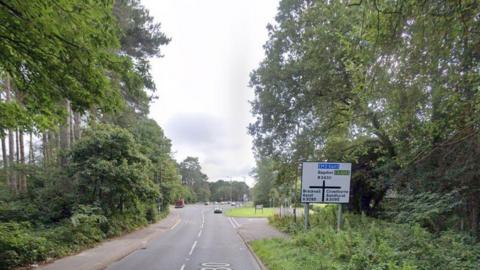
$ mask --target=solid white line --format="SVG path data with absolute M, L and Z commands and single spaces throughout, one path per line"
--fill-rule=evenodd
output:
M 236 224 L 237 227 L 240 227 L 240 225 L 236 220 L 236 219 L 232 217 L 232 221 Z
M 228 219 L 234 229 L 236 228 L 236 227 L 231 218 L 230 216 Z
M 185 266 L 185 264 L 183 264 L 180 269 L 180 270 L 184 270 Z
M 196 240 L 191 248 L 190 253 L 189 251 L 189 255 L 193 255 L 192 254 L 197 244 L 197 242 Z

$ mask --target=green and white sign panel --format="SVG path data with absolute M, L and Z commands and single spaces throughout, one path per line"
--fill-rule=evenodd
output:
M 301 203 L 348 203 L 349 199 L 351 174 L 351 163 L 319 162 L 303 162 L 302 171 Z

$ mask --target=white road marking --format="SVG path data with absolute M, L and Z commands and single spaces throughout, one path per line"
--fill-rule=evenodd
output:
M 221 263 L 212 262 L 208 263 L 202 263 L 201 267 L 202 266 L 230 266 L 230 264 L 226 263 Z
M 233 218 L 231 218 L 234 223 L 235 223 L 237 227 L 240 227 L 240 225 L 236 220 L 236 219 L 232 217 Z
M 236 229 L 236 226 L 233 222 L 231 217 L 228 218 L 228 219 L 234 229 Z
M 200 230 L 198 234 L 198 237 L 200 237 L 202 233 L 202 230 Z
M 231 268 L 227 267 L 231 265 L 227 263 L 226 263 L 204 263 L 200 266 L 205 266 L 207 267 L 202 267 L 201 270 L 231 270 Z
M 182 264 L 181 268 L 180 269 L 180 270 L 184 270 L 185 266 L 185 264 Z
M 197 244 L 197 241 L 195 241 L 191 248 L 191 249 L 189 253 L 189 255 L 193 255 L 192 254 Z

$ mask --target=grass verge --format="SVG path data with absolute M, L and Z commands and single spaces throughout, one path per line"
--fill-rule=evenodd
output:
M 280 239 L 258 240 L 250 243 L 255 252 L 266 266 L 271 270 L 289 270 L 297 269 L 310 270 L 337 269 L 360 270 L 366 269 L 381 270 L 421 270 L 480 269 L 480 245 L 467 236 L 451 232 L 447 232 L 440 235 L 434 235 L 418 226 L 392 223 L 362 216 L 349 214 L 345 215 L 345 227 L 339 234 L 335 230 L 335 208 L 326 207 L 311 217 L 312 227 L 309 231 L 303 231 L 301 223 L 294 224 L 290 218 L 271 217 L 271 224 L 293 236 L 289 239 Z
M 275 212 L 275 208 L 265 208 L 262 210 L 257 210 L 256 212 L 254 207 L 242 207 L 238 208 L 232 208 L 228 209 L 225 213 L 226 216 L 235 217 L 251 217 L 253 218 L 258 217 L 256 218 L 265 217 L 269 217 L 273 216 Z

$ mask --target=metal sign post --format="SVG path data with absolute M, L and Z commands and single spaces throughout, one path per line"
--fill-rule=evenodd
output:
M 338 204 L 337 207 L 337 231 L 338 233 L 341 229 L 342 215 L 342 206 L 343 206 L 342 204 Z
M 309 203 L 305 203 L 304 206 L 304 227 L 306 231 L 308 229 L 309 221 Z

